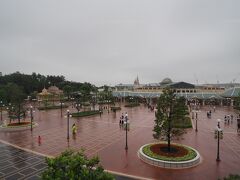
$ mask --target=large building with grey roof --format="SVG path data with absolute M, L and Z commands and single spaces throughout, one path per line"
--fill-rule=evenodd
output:
M 192 99 L 198 100 L 201 104 L 205 104 L 228 105 L 233 105 L 234 101 L 234 98 L 238 96 L 240 92 L 240 87 L 226 88 L 222 86 L 212 84 L 204 85 L 196 85 L 189 83 L 181 81 L 182 82 L 174 82 L 169 78 L 164 78 L 161 82 L 157 83 L 140 84 L 138 77 L 137 79 L 138 83 L 130 84 L 119 84 L 115 86 L 115 90 L 113 91 L 113 95 L 118 98 L 133 97 L 137 97 L 149 100 L 155 99 L 159 97 L 165 88 L 171 88 L 175 92 L 178 97 L 182 96 L 188 100 L 194 100 Z

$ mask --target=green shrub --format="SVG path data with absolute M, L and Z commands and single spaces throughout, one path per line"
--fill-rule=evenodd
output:
M 48 106 L 38 107 L 38 110 L 46 110 L 57 109 L 61 109 L 61 106 L 59 105 L 54 105 L 52 106 Z M 66 108 L 69 106 L 65 105 L 62 105 L 62 108 Z
M 150 157 L 154 158 L 155 159 L 167 161 L 176 161 L 178 162 L 185 161 L 193 159 L 197 156 L 197 153 L 193 150 L 185 146 L 181 145 L 178 144 L 178 146 L 184 147 L 188 152 L 188 154 L 182 157 L 168 157 L 159 155 L 152 152 L 150 148 L 153 145 L 151 144 L 146 146 L 143 149 L 143 153 Z
M 129 103 L 131 104 L 126 104 L 125 107 L 135 107 L 140 106 L 140 103 Z
M 42 173 L 42 179 L 46 180 L 50 180 L 54 179 L 59 180 L 71 179 L 69 180 L 75 179 L 102 180 L 112 180 L 115 178 L 110 174 L 104 171 L 104 169 L 99 165 L 99 161 L 100 162 L 98 157 L 94 157 L 90 159 L 86 158 L 88 157 L 83 154 L 83 151 L 78 152 L 74 152 L 70 150 L 68 150 L 64 152 L 59 156 L 55 158 L 46 158 L 46 162 L 48 166 L 46 170 Z
M 94 111 L 84 111 L 80 112 L 72 113 L 72 117 L 81 117 L 95 115 L 101 113 L 97 110 L 92 110 Z

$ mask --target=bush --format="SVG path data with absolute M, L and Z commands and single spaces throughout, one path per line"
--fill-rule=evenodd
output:
M 104 169 L 99 165 L 99 161 L 100 162 L 98 157 L 94 157 L 90 159 L 87 158 L 83 153 L 83 151 L 78 152 L 74 152 L 70 150 L 68 150 L 64 152 L 59 156 L 55 158 L 46 158 L 46 162 L 48 166 L 46 170 L 42 173 L 42 179 L 46 180 L 59 179 L 57 180 L 74 179 L 78 179 L 99 180 L 111 180 L 115 178 L 110 174 L 106 172 L 104 172 Z
M 38 107 L 38 110 L 46 110 L 57 109 L 61 109 L 61 106 L 59 105 L 54 105 L 52 106 L 48 106 Z M 62 105 L 62 108 L 66 108 L 69 106 L 65 105 Z
M 72 117 L 81 117 L 95 115 L 100 113 L 100 111 L 96 110 L 92 110 L 94 111 L 84 111 L 80 112 L 72 113 Z
M 135 107 L 140 106 L 140 103 L 129 103 L 131 104 L 126 104 L 125 107 Z

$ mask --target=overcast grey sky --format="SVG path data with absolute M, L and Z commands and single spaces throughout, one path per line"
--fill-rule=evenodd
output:
M 0 71 L 4 74 L 18 71 L 25 73 L 37 72 L 46 75 L 64 75 L 66 79 L 81 82 L 89 82 L 99 85 L 105 84 L 112 85 L 119 83 L 132 83 L 138 74 L 141 83 L 160 82 L 164 77 L 169 77 L 174 81 L 184 81 L 194 83 L 204 83 L 229 82 L 236 78 L 240 83 L 240 0 L 119 0 L 37 0 L 0 0 Z

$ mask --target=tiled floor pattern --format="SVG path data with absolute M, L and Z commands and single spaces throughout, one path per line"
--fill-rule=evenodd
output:
M 201 112 L 198 113 L 198 130 L 197 134 L 193 129 L 188 130 L 186 134 L 178 140 L 174 140 L 174 142 L 182 143 L 193 147 L 199 151 L 203 160 L 201 164 L 197 167 L 183 170 L 170 170 L 152 167 L 142 162 L 137 156 L 137 151 L 143 144 L 155 141 L 152 136 L 152 132 L 154 121 L 154 112 L 149 111 L 146 107 L 142 106 L 134 108 L 124 108 L 122 105 L 122 110 L 115 113 L 105 111 L 102 116 L 95 116 L 75 119 L 73 118 L 70 119 L 70 128 L 73 123 L 76 123 L 78 130 L 76 138 L 73 138 L 70 132 L 70 142 L 67 141 L 67 119 L 60 116 L 60 110 L 42 111 L 35 111 L 34 120 L 38 122 L 39 126 L 35 128 L 31 134 L 30 130 L 18 132 L 0 132 L 0 139 L 19 146 L 25 148 L 48 155 L 55 156 L 66 149 L 69 148 L 78 150 L 84 148 L 88 156 L 98 155 L 103 165 L 106 169 L 123 173 L 156 179 L 174 179 L 176 176 L 179 179 L 216 179 L 227 175 L 230 173 L 235 173 L 240 172 L 240 168 L 239 164 L 240 160 L 240 137 L 236 132 L 236 120 L 228 125 L 221 121 L 221 126 L 224 130 L 224 138 L 220 143 L 220 154 L 221 162 L 216 164 L 216 141 L 214 138 L 214 128 L 216 127 L 218 118 L 223 119 L 225 114 L 229 114 L 233 113 L 236 118 L 236 114 L 231 109 L 227 108 L 217 107 L 216 112 L 212 112 L 212 118 L 210 119 L 205 116 L 210 107 L 201 108 Z M 128 152 L 125 151 L 125 131 L 119 127 L 119 118 L 122 112 L 128 112 L 131 125 L 128 134 Z M 42 139 L 41 144 L 38 144 L 38 136 L 40 135 Z M 76 111 L 70 108 L 71 112 Z M 193 122 L 195 126 L 195 120 Z
M 36 155 L 32 153 L 27 152 L 20 149 L 19 149 L 0 143 L 0 179 L 12 180 L 21 179 L 25 179 L 32 180 L 39 179 L 40 175 L 42 172 L 46 167 L 45 160 L 43 156 Z

